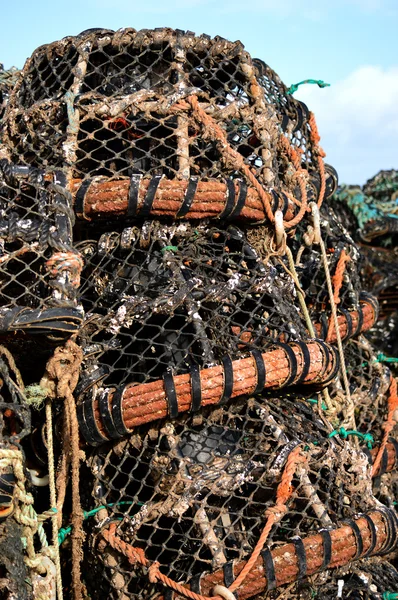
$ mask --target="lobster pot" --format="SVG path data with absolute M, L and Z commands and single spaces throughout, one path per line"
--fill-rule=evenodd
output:
M 0 203 L 1 207 L 0 232 L 1 255 L 0 296 L 0 332 L 4 339 L 21 336 L 20 340 L 35 334 L 50 335 L 61 340 L 77 331 L 82 321 L 82 312 L 77 299 L 77 289 L 82 260 L 72 246 L 72 225 L 74 217 L 70 204 L 71 197 L 65 192 L 63 173 L 58 173 L 59 185 L 56 174 L 50 183 L 41 171 L 16 166 L 3 159 L 0 163 Z
M 116 32 L 105 30 L 90 30 L 37 49 L 27 62 L 9 104 L 4 120 L 3 144 L 11 160 L 48 169 L 64 169 L 70 189 L 85 182 L 81 195 L 86 193 L 92 179 L 101 181 L 132 179 L 129 210 L 131 215 L 149 213 L 153 202 L 162 197 L 160 190 L 168 181 L 171 195 L 178 193 L 178 181 L 190 182 L 188 198 L 178 217 L 186 213 L 200 183 L 204 183 L 204 192 L 212 192 L 211 183 L 242 179 L 242 164 L 246 165 L 265 189 L 302 194 L 292 171 L 291 161 L 281 140 L 282 134 L 299 152 L 297 168 L 303 168 L 308 174 L 308 193 L 317 198 L 320 186 L 319 166 L 310 134 L 309 111 L 304 104 L 287 95 L 286 88 L 275 73 L 260 60 L 251 58 L 241 43 L 171 29 L 145 30 L 122 29 Z M 237 198 L 224 214 L 241 211 Z M 330 187 L 336 184 L 336 172 L 329 168 Z M 134 197 L 136 187 L 146 200 Z M 247 192 L 241 191 L 241 203 Z

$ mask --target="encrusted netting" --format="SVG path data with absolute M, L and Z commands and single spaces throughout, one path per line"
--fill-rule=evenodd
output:
M 19 73 L 0 74 L 0 373 L 2 381 L 0 411 L 0 543 L 5 549 L 0 561 L 0 598 L 112 598 L 122 600 L 189 597 L 246 598 L 380 598 L 398 588 L 395 560 L 398 526 L 396 511 L 398 443 L 394 438 L 398 401 L 394 376 L 396 345 L 392 331 L 396 317 L 396 171 L 382 172 L 361 188 L 338 187 L 337 172 L 324 162 L 314 115 L 298 101 L 265 63 L 251 58 L 240 43 L 171 29 L 122 31 L 90 30 L 37 49 Z

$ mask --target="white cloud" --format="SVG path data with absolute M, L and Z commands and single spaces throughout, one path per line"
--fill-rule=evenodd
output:
M 339 172 L 340 180 L 349 183 L 362 183 L 368 178 L 374 175 L 379 169 L 398 168 L 398 110 L 397 106 L 398 90 L 398 66 L 386 69 L 376 66 L 361 66 L 344 79 L 333 84 L 328 88 L 320 89 L 316 86 L 303 86 L 294 96 L 303 100 L 315 114 L 321 138 L 321 144 L 327 153 L 327 159 Z

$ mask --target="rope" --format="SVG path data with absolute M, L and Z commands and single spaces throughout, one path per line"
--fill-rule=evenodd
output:
M 346 370 L 344 353 L 338 321 L 336 303 L 335 305 L 333 288 L 327 258 L 326 249 L 321 234 L 319 226 L 319 208 L 315 203 L 311 203 L 311 208 L 314 218 L 314 230 L 316 227 L 315 237 L 320 245 L 322 258 L 330 301 L 333 321 L 336 332 L 336 337 L 340 360 L 340 368 L 345 390 L 348 407 L 346 414 L 347 423 L 355 430 L 355 422 L 354 417 L 355 407 L 352 401 L 350 391 L 348 379 Z
M 68 340 L 64 346 L 56 349 L 52 358 L 48 361 L 45 374 L 40 383 L 41 387 L 48 390 L 48 398 L 65 398 L 65 414 L 68 432 L 66 432 L 68 444 L 64 444 L 63 455 L 66 459 L 67 454 L 71 453 L 72 493 L 72 516 L 73 530 L 71 535 L 72 543 L 72 578 L 75 600 L 82 600 L 82 587 L 80 565 L 82 554 L 82 544 L 84 536 L 83 529 L 83 513 L 80 502 L 79 477 L 80 458 L 79 443 L 79 430 L 73 393 L 78 381 L 81 363 L 83 356 L 82 350 L 73 340 Z M 53 542 L 58 546 L 58 525 L 53 525 Z M 54 488 L 51 493 L 51 504 L 55 506 Z M 61 474 L 66 478 L 66 472 Z
M 51 400 L 47 398 L 45 407 L 46 417 L 47 454 L 48 458 L 49 483 L 50 499 L 50 506 L 55 507 L 56 505 L 55 467 L 53 440 L 52 419 L 52 411 Z M 62 577 L 60 557 L 58 542 L 58 517 L 56 509 L 52 509 L 51 524 L 52 522 L 52 542 L 55 554 L 56 580 L 56 584 L 58 600 L 63 600 L 63 594 Z
M 321 187 L 320 188 L 319 196 L 317 204 L 319 209 L 323 202 L 325 196 L 326 186 L 326 180 L 325 169 L 323 159 L 326 155 L 326 154 L 319 144 L 321 139 L 318 130 L 316 122 L 314 113 L 310 112 L 309 122 L 308 120 L 310 130 L 309 135 L 310 135 L 310 139 L 313 145 L 313 152 L 316 157 L 319 170 Z
M 256 190 L 263 204 L 265 212 L 270 222 L 274 222 L 274 216 L 267 194 L 249 167 L 244 161 L 242 155 L 231 147 L 224 131 L 213 118 L 209 115 L 200 107 L 197 96 L 189 96 L 187 100 L 191 106 L 195 117 L 200 124 L 204 126 L 205 132 L 210 138 L 218 143 L 218 146 L 224 158 L 225 162 L 229 162 L 234 170 L 241 171 Z M 303 200 L 298 214 L 290 221 L 284 221 L 285 230 L 291 228 L 298 224 L 303 217 L 307 207 L 305 183 L 303 181 L 303 176 L 299 174 L 299 182 Z
M 116 535 L 117 523 L 113 523 L 101 533 L 105 539 L 112 547 L 120 552 L 134 565 L 138 563 L 148 569 L 148 578 L 151 583 L 160 582 L 169 587 L 179 594 L 191 600 L 225 600 L 230 595 L 226 592 L 235 592 L 243 583 L 255 564 L 265 544 L 273 525 L 281 520 L 287 510 L 286 504 L 292 493 L 292 480 L 299 463 L 305 462 L 306 458 L 301 453 L 300 447 L 296 446 L 293 451 L 289 454 L 282 477 L 277 489 L 276 504 L 265 511 L 267 522 L 252 554 L 239 575 L 228 589 L 223 594 L 210 597 L 197 594 L 161 573 L 159 569 L 159 562 L 151 562 L 146 558 L 144 550 L 131 546 Z M 224 590 L 219 589 L 220 593 Z
M 398 408 L 397 383 L 396 379 L 392 377 L 389 390 L 388 405 L 388 412 L 387 419 L 383 426 L 384 432 L 383 438 L 377 455 L 373 463 L 372 470 L 372 477 L 374 477 L 378 470 L 380 466 L 384 451 L 386 447 L 390 433 L 396 424 L 394 417 L 394 413 Z
M 298 91 L 299 86 L 306 84 L 314 84 L 318 85 L 319 88 L 323 88 L 328 87 L 331 85 L 329 83 L 325 83 L 323 80 L 307 79 L 291 85 L 286 92 L 288 95 L 292 95 L 297 91 Z
M 332 278 L 332 282 L 334 290 L 333 295 L 334 304 L 338 305 L 340 302 L 340 293 L 343 281 L 345 271 L 347 263 L 351 260 L 349 255 L 343 249 L 340 255 L 336 269 L 335 275 Z M 330 341 L 333 333 L 333 321 L 331 317 L 327 334 L 325 341 Z

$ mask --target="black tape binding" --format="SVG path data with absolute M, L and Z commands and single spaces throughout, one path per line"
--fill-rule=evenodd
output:
M 360 302 L 365 302 L 370 303 L 374 311 L 375 319 L 376 320 L 378 319 L 379 311 L 379 303 L 376 297 L 366 292 L 362 291 L 363 292 L 360 292 L 359 298 Z
M 340 368 L 340 356 L 339 356 L 337 348 L 333 347 L 332 346 L 329 353 L 332 357 L 333 362 L 334 360 L 334 365 L 327 379 L 323 379 L 322 382 L 324 385 L 328 383 L 333 380 L 336 376 Z
M 193 576 L 190 581 L 190 590 L 195 593 L 197 594 L 201 594 L 201 585 L 200 581 L 202 576 L 202 572 Z
M 199 411 L 201 407 L 202 397 L 201 383 L 200 374 L 200 367 L 196 364 L 192 364 L 190 371 L 191 393 L 191 412 L 194 413 Z
M 329 326 L 327 318 L 325 314 L 326 313 L 322 313 L 320 317 L 320 323 L 321 327 L 320 334 L 320 338 L 325 339 L 326 339 L 328 331 L 328 326 Z
M 331 561 L 332 555 L 332 541 L 330 531 L 326 529 L 321 529 L 319 533 L 321 534 L 323 541 L 323 563 L 321 569 L 327 569 Z
M 265 548 L 261 553 L 265 573 L 267 581 L 267 591 L 274 590 L 277 586 L 276 576 L 275 571 L 275 567 L 273 559 L 271 552 L 269 548 Z
M 352 318 L 350 314 L 346 309 L 340 307 L 339 312 L 345 317 L 347 325 L 347 332 L 343 339 L 345 340 L 351 338 L 353 333 L 353 325 Z
M 365 448 L 362 448 L 362 452 L 367 456 L 369 464 L 371 465 L 373 464 L 373 460 L 372 455 L 370 451 L 367 447 L 363 447 Z
M 161 174 L 152 177 L 147 189 L 147 190 L 143 204 L 139 212 L 139 217 L 147 217 L 150 215 L 154 199 L 159 185 L 162 178 Z
M 219 219 L 224 220 L 229 218 L 234 208 L 235 202 L 235 180 L 229 178 L 226 180 L 227 192 L 227 198 L 225 206 L 223 210 L 219 215 Z
M 279 209 L 280 201 L 280 197 L 278 193 L 273 189 L 271 190 L 271 194 L 274 200 L 273 203 L 272 208 L 272 212 L 274 213 Z
M 224 387 L 222 396 L 218 404 L 223 404 L 227 402 L 231 397 L 233 390 L 234 379 L 233 376 L 233 365 L 232 360 L 230 356 L 227 355 L 222 358 L 222 362 L 224 373 Z
M 86 420 L 85 411 L 85 402 L 77 405 L 77 409 L 76 409 L 79 426 L 80 431 L 84 437 L 87 443 L 94 446 L 98 445 L 98 442 L 95 437 L 95 430 L 93 431 L 88 425 Z M 105 440 L 101 439 L 101 443 Z
M 293 544 L 294 542 L 297 559 L 299 572 L 298 573 L 297 579 L 301 579 L 307 576 L 307 564 L 306 553 L 304 545 L 302 540 L 300 537 L 296 537 L 292 539 Z
M 84 207 L 85 197 L 90 186 L 92 182 L 91 178 L 84 180 L 81 184 L 77 192 L 76 191 L 75 199 L 74 208 L 76 215 L 80 218 L 86 219 Z
M 385 522 L 387 535 L 386 540 L 381 549 L 379 549 L 378 554 L 388 554 L 393 548 L 396 542 L 397 538 L 397 519 L 392 510 L 386 508 L 382 509 L 379 509 L 376 511 L 382 514 Z
M 361 517 L 366 519 L 367 522 L 371 533 L 371 540 L 369 549 L 367 550 L 365 554 L 363 554 L 363 557 L 368 557 L 373 551 L 376 545 L 377 541 L 377 533 L 376 528 L 370 516 L 366 514 L 362 514 Z
M 242 180 L 239 180 L 239 192 L 238 199 L 235 206 L 230 214 L 229 219 L 233 219 L 239 217 L 242 210 L 244 208 L 247 195 L 247 190 L 248 188 L 246 182 Z
M 281 342 L 273 342 L 274 345 L 282 348 L 286 353 L 290 367 L 290 374 L 286 380 L 281 387 L 291 386 L 295 381 L 297 376 L 297 359 L 295 354 L 292 348 L 288 344 Z
M 360 530 L 357 524 L 354 520 L 350 519 L 348 519 L 344 521 L 343 520 L 342 525 L 348 525 L 352 530 L 353 534 L 355 538 L 356 546 L 357 550 L 353 560 L 357 560 L 358 558 L 362 556 L 363 550 L 363 544 L 362 535 Z
M 395 456 L 394 466 L 394 470 L 396 469 L 398 458 L 398 441 L 393 438 L 390 438 L 388 441 L 394 446 Z
M 308 374 L 310 367 L 311 362 L 310 355 L 307 344 L 301 341 L 295 341 L 294 343 L 299 347 L 302 353 L 303 357 L 303 368 L 301 374 L 295 383 L 297 385 L 302 383 L 306 378 Z
M 119 439 L 120 436 L 115 426 L 112 415 L 110 410 L 109 401 L 109 393 L 105 390 L 98 395 L 99 407 L 102 422 L 106 431 L 106 432 L 110 439 Z
M 181 207 L 179 209 L 176 215 L 176 218 L 183 218 L 189 211 L 193 202 L 193 200 L 197 190 L 199 179 L 198 177 L 191 177 L 189 180 Z
M 257 384 L 255 389 L 252 393 L 255 395 L 263 391 L 265 386 L 266 380 L 266 371 L 264 361 L 261 352 L 255 349 L 251 350 L 251 352 L 256 364 L 257 378 Z
M 94 439 L 96 444 L 101 444 L 108 439 L 100 433 L 95 417 L 94 412 L 94 394 L 92 394 L 92 397 L 87 399 L 83 403 L 83 417 L 85 420 L 87 426 L 91 433 L 92 438 Z
M 388 452 L 387 448 L 384 448 L 380 465 L 380 470 L 378 474 L 379 477 L 386 473 L 388 464 Z
M 224 563 L 223 567 L 224 581 L 224 585 L 228 588 L 231 586 L 234 580 L 234 572 L 233 561 L 228 561 L 230 562 Z
M 123 395 L 126 387 L 120 386 L 114 392 L 112 398 L 111 406 L 113 422 L 116 429 L 121 437 L 122 437 L 129 433 L 129 431 L 126 427 L 124 423 L 122 405 Z
M 129 193 L 128 198 L 128 202 L 127 217 L 136 217 L 138 208 L 138 203 L 140 187 L 142 176 L 141 174 L 133 174 L 130 179 Z
M 179 412 L 178 409 L 178 404 L 176 391 L 173 374 L 167 372 L 163 374 L 164 389 L 168 405 L 169 418 L 173 419 L 177 418 Z
M 358 336 L 361 332 L 363 324 L 363 313 L 361 305 L 359 305 L 358 308 L 357 312 L 358 314 L 358 320 L 357 327 L 353 336 L 354 337 Z

